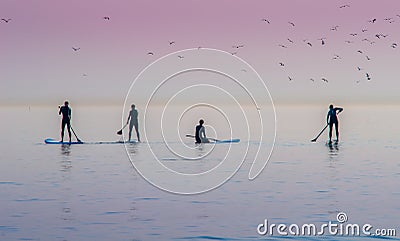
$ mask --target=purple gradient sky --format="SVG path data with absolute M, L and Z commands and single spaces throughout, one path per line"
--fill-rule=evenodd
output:
M 321 103 L 334 102 L 339 104 L 354 103 L 386 103 L 399 104 L 400 47 L 392 48 L 393 43 L 400 43 L 400 0 L 368 1 L 335 1 L 306 0 L 260 1 L 183 1 L 179 0 L 165 1 L 92 0 L 76 1 L 33 0 L 29 1 L 0 0 L 0 18 L 13 19 L 8 23 L 0 21 L 0 104 L 59 104 L 66 98 L 76 103 L 99 103 L 122 104 L 126 93 L 135 76 L 147 65 L 161 56 L 178 50 L 200 46 L 220 49 L 231 52 L 237 51 L 239 56 L 251 64 L 263 77 L 276 103 Z M 245 44 L 244 48 L 236 50 L 231 47 L 236 44 Z M 389 34 L 387 38 L 377 39 L 375 34 Z M 322 36 L 327 38 L 324 47 L 319 40 Z M 365 72 L 371 74 L 372 80 L 367 82 Z M 262 17 L 268 19 L 272 24 L 261 22 Z M 341 56 L 341 60 L 332 60 L 335 54 Z M 367 43 L 362 38 L 368 38 L 376 44 Z M 335 25 L 339 25 L 338 31 L 329 30 Z M 71 47 L 81 47 L 80 51 L 74 52 Z M 383 19 L 393 17 L 393 24 Z M 377 18 L 376 23 L 367 23 L 372 18 Z M 170 46 L 167 42 L 173 40 L 177 44 Z M 284 62 L 286 67 L 279 67 L 278 62 Z M 329 83 L 323 83 L 322 77 L 328 78 Z M 350 4 L 349 8 L 338 8 L 345 4 Z M 305 39 L 312 43 L 313 47 L 306 45 Z M 110 16 L 110 21 L 103 20 L 103 16 Z M 147 55 L 148 50 L 154 52 L 154 56 Z M 356 66 L 363 67 L 362 71 L 357 71 Z M 294 43 L 288 43 L 287 38 L 293 39 Z M 289 21 L 295 23 L 295 27 L 290 26 Z M 369 30 L 364 33 L 360 32 L 364 28 Z M 358 33 L 355 38 L 349 33 Z M 285 44 L 287 49 L 277 46 Z M 364 54 L 359 54 L 356 50 L 362 50 Z M 351 45 L 344 42 L 351 39 Z M 366 60 L 365 54 L 372 59 Z M 294 79 L 289 81 L 288 76 Z

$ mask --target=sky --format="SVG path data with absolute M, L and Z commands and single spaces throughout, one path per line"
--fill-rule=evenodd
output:
M 332 102 L 344 105 L 349 103 L 362 104 L 400 104 L 398 77 L 400 73 L 398 66 L 400 58 L 400 2 L 396 0 L 369 1 L 361 0 L 335 0 L 331 1 L 311 0 L 247 1 L 175 0 L 161 1 L 101 0 L 70 1 L 36 0 L 26 1 L 0 0 L 0 18 L 6 19 L 0 22 L 0 105 L 59 105 L 66 99 L 75 104 L 102 105 L 122 105 L 133 81 L 144 68 L 159 58 L 176 51 L 200 47 L 222 50 L 242 59 L 252 66 L 262 78 L 276 104 L 327 104 Z M 178 64 L 189 59 L 179 59 L 173 56 Z M 179 86 L 179 81 L 174 81 L 173 85 Z M 144 80 L 141 87 L 147 88 Z M 245 45 L 239 48 L 233 46 Z

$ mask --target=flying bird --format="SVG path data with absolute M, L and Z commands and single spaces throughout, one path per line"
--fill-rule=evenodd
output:
M 236 49 L 240 48 L 243 48 L 245 46 L 243 45 L 233 45 L 232 48 L 238 48 Z
M 296 25 L 292 22 L 287 22 L 294 27 Z
M 289 81 L 292 81 L 293 80 L 289 75 L 288 77 Z
M 264 22 L 265 22 L 269 24 L 270 24 L 270 21 L 264 18 L 260 20 Z
M 384 18 L 385 21 L 390 21 L 394 19 L 391 17 L 387 18 Z
M 6 23 L 8 23 L 11 19 L 10 18 L 8 19 L 1 18 L 3 19 L 0 19 Z
M 308 44 L 311 48 L 312 46 L 313 45 L 309 42 L 307 42 L 307 46 Z
M 178 55 L 177 57 L 181 59 L 185 58 L 183 57 L 185 56 Z
M 314 82 L 316 81 L 312 78 L 309 79 L 313 82 Z
M 154 55 L 154 53 L 152 52 L 148 52 L 147 55 Z
M 333 58 L 334 60 L 338 59 L 342 59 L 341 58 L 339 55 L 335 54 Z
M 363 68 L 357 67 L 358 71 L 361 71 L 362 69 Z
M 337 31 L 337 30 L 339 26 L 335 25 L 337 26 L 331 27 L 331 29 L 329 30 L 333 31 Z
M 350 7 L 350 5 L 348 4 L 344 5 L 342 5 L 338 8 L 343 8 Z
M 369 61 L 372 59 L 367 55 L 366 54 L 366 59 Z
M 287 48 L 288 47 L 282 44 L 277 45 L 283 48 Z
M 361 30 L 363 33 L 369 30 L 366 29 L 363 29 Z
M 289 38 L 286 39 L 291 43 L 295 43 Z
M 368 22 L 373 23 L 374 23 L 378 20 L 375 18 L 373 19 L 368 21 Z
M 327 38 L 321 38 L 317 39 L 320 40 L 322 45 L 326 44 L 325 43 L 325 41 L 323 41 Z
M 354 37 L 357 36 L 357 33 L 350 33 L 350 35 Z
M 103 19 L 106 20 L 110 20 L 110 17 L 106 16 L 104 16 Z
M 80 50 L 80 46 L 79 48 L 72 47 L 73 50 L 76 51 Z
M 171 45 L 175 44 L 175 41 L 169 41 L 169 45 Z
M 356 51 L 361 54 L 364 53 L 360 50 Z
M 328 83 L 328 80 L 325 78 L 321 78 L 324 82 Z
M 371 79 L 369 74 L 367 73 L 366 72 L 366 77 L 369 82 Z
M 279 65 L 283 67 L 285 66 L 284 63 L 280 62 L 279 61 Z
M 392 43 L 391 47 L 394 48 L 395 48 L 399 45 L 396 43 Z

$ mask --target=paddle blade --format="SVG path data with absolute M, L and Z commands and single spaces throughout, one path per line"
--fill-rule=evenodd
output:
M 118 131 L 117 134 L 118 135 L 122 135 L 122 129 Z

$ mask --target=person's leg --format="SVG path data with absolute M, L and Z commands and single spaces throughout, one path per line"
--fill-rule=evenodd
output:
M 329 123 L 329 140 L 331 143 L 332 133 L 333 123 Z
M 132 140 L 131 139 L 132 131 L 133 127 L 133 123 L 132 120 L 129 124 L 129 128 L 128 141 Z
M 61 142 L 63 142 L 64 135 L 64 131 L 66 123 L 63 119 L 62 121 L 61 126 Z
M 67 124 L 67 128 L 69 136 L 69 141 L 70 143 L 72 139 L 71 138 L 71 128 L 70 121 L 69 121 L 65 124 Z
M 140 136 L 139 132 L 138 123 L 135 123 L 135 126 L 134 124 L 137 137 L 139 143 L 140 141 Z
M 336 137 L 337 141 L 339 141 L 339 123 L 337 122 L 335 122 Z

